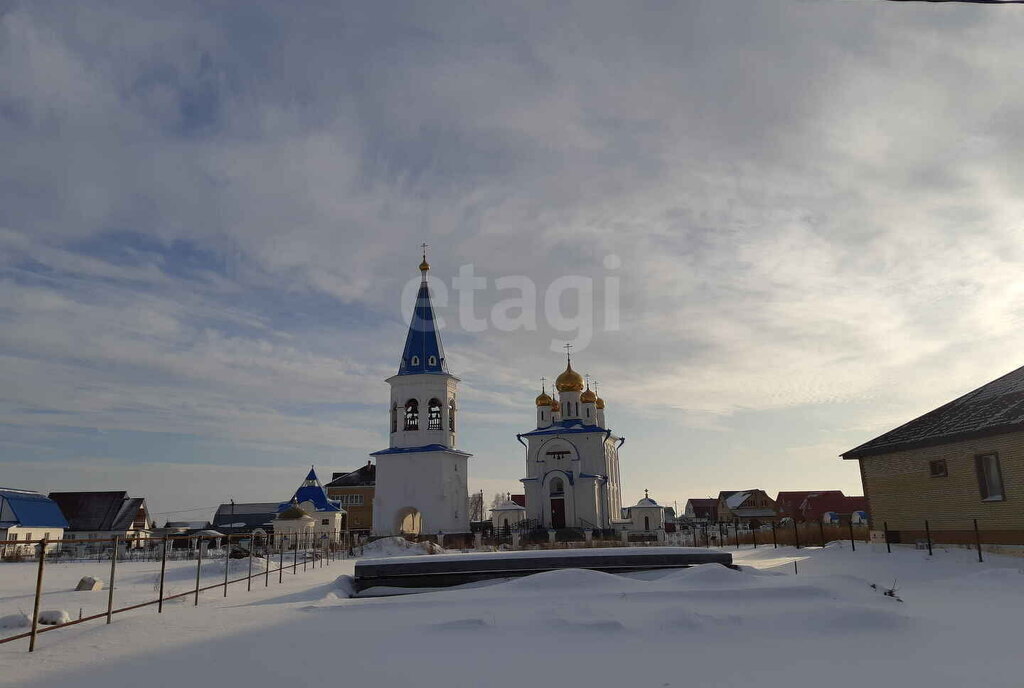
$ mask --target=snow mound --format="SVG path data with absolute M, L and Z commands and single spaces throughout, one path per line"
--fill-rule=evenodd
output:
M 629 579 L 613 574 L 585 569 L 561 569 L 534 574 L 513 580 L 502 585 L 507 589 L 520 589 L 536 591 L 550 590 L 583 589 L 591 590 L 604 589 L 626 590 L 631 589 L 645 589 L 646 585 L 639 581 Z
M 417 543 L 412 542 L 400 537 L 389 537 L 373 541 L 362 547 L 361 555 L 366 558 L 380 558 L 445 553 L 444 549 L 436 544 L 428 541 Z
M 355 596 L 354 578 L 350 575 L 340 575 L 335 581 L 335 585 L 337 588 L 336 595 L 345 598 L 351 598 Z
M 744 572 L 729 568 L 719 564 L 703 564 L 688 568 L 673 570 L 659 580 L 685 583 L 689 585 L 734 585 L 744 580 Z
M 0 617 L 0 629 L 13 629 L 22 628 L 30 626 L 31 622 L 30 618 L 25 614 L 20 612 L 18 613 Z
M 60 625 L 65 624 L 71 621 L 71 615 L 65 610 L 48 610 L 39 612 L 39 623 L 43 625 Z

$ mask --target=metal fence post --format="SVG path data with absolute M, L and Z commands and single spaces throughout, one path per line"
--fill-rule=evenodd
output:
M 738 533 L 738 518 L 734 518 L 733 527 L 734 525 L 734 534 L 735 546 L 737 550 L 740 548 Z
M 278 543 L 279 553 L 279 584 L 283 583 L 283 559 L 284 555 L 283 544 L 283 539 L 279 539 Z
M 926 518 L 925 523 L 926 536 L 927 542 L 928 552 L 929 556 L 933 556 L 932 546 L 932 542 L 930 532 L 929 522 Z
M 795 547 L 798 551 L 800 549 L 799 532 L 798 525 L 794 518 L 793 520 L 794 530 Z
M 778 547 L 776 528 L 776 526 L 774 519 L 771 524 L 773 543 L 773 549 L 777 549 Z
M 250 534 L 248 550 L 249 548 L 248 565 L 247 591 L 251 591 L 252 587 L 252 572 L 253 562 L 254 536 Z
M 29 652 L 33 652 L 35 648 L 38 629 L 38 619 L 40 611 L 41 596 L 44 574 L 45 555 L 47 539 L 44 537 L 40 542 L 40 550 L 36 585 L 33 608 L 33 615 L 32 619 Z
M 198 549 L 197 554 L 197 561 L 196 582 L 195 591 L 194 606 L 198 606 L 199 602 L 200 587 L 201 569 L 203 550 L 203 544 L 201 536 L 197 541 L 197 545 Z
M 887 550 L 887 553 L 891 553 L 891 544 L 889 538 L 889 531 L 887 521 L 883 521 L 883 533 L 886 546 Z
M 113 550 L 111 560 L 110 582 L 108 592 L 108 603 L 106 619 L 106 624 L 111 624 L 112 618 L 113 603 L 115 580 L 117 556 L 118 550 L 119 539 L 116 535 L 113 539 Z
M 973 519 L 973 525 L 976 543 L 976 547 L 978 558 L 979 563 L 983 562 L 979 529 L 977 519 Z
M 852 518 L 848 524 L 852 551 L 856 552 L 856 547 L 854 537 Z
M 159 586 L 158 613 L 162 613 L 165 583 L 165 576 L 167 557 L 168 541 L 168 537 L 165 536 L 163 544 L 161 563 Z
M 224 588 L 223 597 L 227 598 L 229 574 L 230 551 L 231 535 L 227 534 L 224 553 L 225 560 L 224 571 Z
M 297 565 L 299 545 L 299 539 L 297 536 L 295 543 L 294 553 L 293 560 L 293 575 L 297 575 Z
M 825 542 L 825 538 L 823 526 L 823 522 L 819 519 L 818 523 L 819 527 L 820 536 L 821 542 L 821 546 L 824 547 L 826 543 Z

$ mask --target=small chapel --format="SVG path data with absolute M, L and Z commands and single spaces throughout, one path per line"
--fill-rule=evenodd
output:
M 549 396 L 542 382 L 541 394 L 536 397 L 536 428 L 516 436 L 526 449 L 526 477 L 521 479 L 526 495 L 526 518 L 545 528 L 613 529 L 623 526 L 619 470 L 619 450 L 626 439 L 614 434 L 607 426 L 604 401 L 572 366 L 571 354 L 567 345 L 567 368 L 556 378 L 553 391 L 558 399 Z

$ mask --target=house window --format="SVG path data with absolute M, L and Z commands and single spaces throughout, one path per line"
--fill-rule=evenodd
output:
M 948 473 L 946 460 L 940 460 L 933 460 L 929 462 L 929 471 L 930 477 L 947 477 Z
M 998 455 L 993 453 L 975 456 L 976 469 L 981 496 L 984 501 L 1001 501 L 1005 499 L 1001 472 Z
M 441 412 L 441 403 L 437 398 L 432 398 L 428 403 L 428 430 L 441 430 L 442 425 Z
M 413 430 L 418 430 L 418 401 L 415 399 L 409 399 L 405 405 L 405 419 L 404 428 L 406 431 Z
M 398 416 L 397 404 L 393 402 L 391 409 L 391 433 L 397 432 Z

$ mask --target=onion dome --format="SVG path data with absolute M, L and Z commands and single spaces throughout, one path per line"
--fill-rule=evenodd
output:
M 597 396 L 595 392 L 591 390 L 588 385 L 586 390 L 582 394 L 580 398 L 580 403 L 595 403 L 597 400 Z
M 536 397 L 535 403 L 537 407 L 550 406 L 553 400 L 542 388 L 542 393 Z
M 424 255 L 423 259 L 420 265 L 419 266 L 419 270 L 423 272 L 424 272 L 428 271 L 430 267 L 429 264 L 426 259 L 425 255 Z
M 600 397 L 598 396 L 596 399 L 596 408 L 602 410 L 605 408 L 605 404 L 604 400 Z
M 584 381 L 581 375 L 571 368 L 571 363 L 567 363 L 567 367 L 565 371 L 560 374 L 556 379 L 555 386 L 558 392 L 580 391 L 584 391 Z
M 551 410 L 555 413 L 560 412 L 561 408 L 559 403 L 556 399 L 551 399 L 550 406 Z

